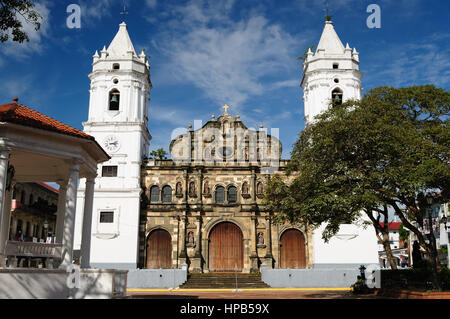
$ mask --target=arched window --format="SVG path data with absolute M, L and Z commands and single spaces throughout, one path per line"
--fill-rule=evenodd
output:
M 150 190 L 150 201 L 151 203 L 155 203 L 159 201 L 159 187 L 157 186 L 152 186 Z
M 343 98 L 343 91 L 339 88 L 335 88 L 332 92 L 332 102 L 334 105 L 338 105 L 342 104 Z
M 229 186 L 228 188 L 227 199 L 229 203 L 236 203 L 237 199 L 237 191 L 236 187 L 232 186 Z
M 34 194 L 30 194 L 29 199 L 29 205 L 31 206 L 32 205 L 34 200 L 33 195 Z
M 113 89 L 109 94 L 109 110 L 110 110 L 114 111 L 119 110 L 120 98 L 120 93 L 117 89 Z
M 113 66 L 114 71 L 115 70 L 119 70 L 120 68 L 120 64 L 118 63 L 114 63 Z
M 171 203 L 172 201 L 172 188 L 169 186 L 164 186 L 162 189 L 162 199 L 163 203 Z
M 215 195 L 215 199 L 216 203 L 224 203 L 225 197 L 225 191 L 224 187 L 220 186 L 217 186 L 216 188 Z
M 21 192 L 21 197 L 20 202 L 21 204 L 25 204 L 25 192 L 23 189 Z

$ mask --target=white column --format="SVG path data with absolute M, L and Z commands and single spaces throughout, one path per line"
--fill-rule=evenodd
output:
M 9 152 L 5 151 L 1 151 L 0 154 L 0 266 L 4 265 L 4 259 L 3 255 L 5 246 L 5 242 L 2 238 L 7 238 L 7 234 L 9 231 L 9 225 L 10 213 L 11 205 L 7 205 L 7 200 L 12 196 L 7 196 L 6 187 L 8 166 L 9 162 Z M 9 212 L 7 211 L 9 206 Z M 6 229 L 6 235 L 4 233 Z
M 90 253 L 92 230 L 92 217 L 93 205 L 94 193 L 95 177 L 90 177 L 86 179 L 86 184 L 84 204 L 84 210 L 82 230 L 81 247 L 81 268 L 90 268 Z
M 63 241 L 62 240 L 64 252 L 63 261 L 60 267 L 65 268 L 72 264 L 74 240 L 75 219 L 76 213 L 76 203 L 79 172 L 79 165 L 75 163 L 71 163 L 70 167 L 69 178 L 67 186 L 65 205 L 65 213 Z
M 0 222 L 1 224 L 3 215 L 3 211 L 5 200 L 6 187 L 7 175 L 9 160 L 9 152 L 7 151 L 0 151 Z
M 66 199 L 67 185 L 67 181 L 62 181 L 64 182 L 58 182 L 59 186 L 58 197 L 57 211 L 56 226 L 56 243 L 61 244 L 62 244 L 63 240 L 64 225 L 65 213 L 65 205 Z

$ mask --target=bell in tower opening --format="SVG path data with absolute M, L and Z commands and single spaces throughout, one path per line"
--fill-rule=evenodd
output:
M 115 111 L 119 110 L 120 96 L 120 92 L 117 90 L 115 89 L 111 91 L 109 97 L 109 110 Z

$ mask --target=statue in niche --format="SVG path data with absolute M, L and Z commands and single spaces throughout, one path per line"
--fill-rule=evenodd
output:
M 182 195 L 182 187 L 181 182 L 178 182 L 176 185 L 176 195 Z
M 194 234 L 192 231 L 188 233 L 188 244 L 190 245 L 194 245 Z
M 242 186 L 242 194 L 248 194 L 248 183 L 246 182 L 244 182 Z
M 195 182 L 191 181 L 193 182 L 190 182 L 189 187 L 189 196 L 191 197 L 195 197 L 196 195 Z
M 257 194 L 259 195 L 263 195 L 263 186 L 262 182 L 259 182 L 257 185 Z
M 258 237 L 257 240 L 258 245 L 264 245 L 264 236 L 262 232 L 259 232 L 257 236 Z
M 204 182 L 204 187 L 203 192 L 205 195 L 209 195 L 210 193 L 210 191 L 209 182 L 207 181 Z

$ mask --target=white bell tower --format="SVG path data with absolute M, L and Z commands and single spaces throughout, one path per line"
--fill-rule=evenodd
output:
M 96 51 L 93 57 L 93 70 L 89 76 L 91 83 L 88 121 L 83 123 L 85 132 L 93 136 L 111 157 L 110 161 L 99 165 L 95 181 L 90 252 L 90 267 L 97 268 L 132 269 L 137 267 L 138 260 L 139 226 L 141 184 L 141 165 L 143 157 L 148 156 L 151 135 L 148 130 L 148 112 L 149 92 L 152 87 L 150 79 L 150 67 L 144 51 L 137 55 L 128 33 L 126 24 L 122 22 L 116 35 L 108 48 L 104 47 L 100 55 Z M 75 249 L 80 246 L 84 184 L 81 180 L 77 203 Z
M 327 109 L 331 103 L 341 103 L 351 99 L 357 100 L 361 98 L 361 82 L 362 74 L 359 70 L 359 55 L 356 49 L 351 49 L 348 44 L 344 47 L 335 30 L 331 21 L 326 21 L 319 43 L 315 52 L 308 50 L 304 64 L 303 77 L 301 84 L 304 92 L 305 124 L 314 122 L 314 117 Z M 340 268 L 357 269 L 361 265 L 375 265 L 379 263 L 378 254 L 377 240 L 374 230 L 370 227 L 365 228 L 358 224 L 341 224 L 339 231 L 327 244 L 322 238 L 322 233 L 327 224 L 323 224 L 313 232 L 313 245 L 314 249 L 313 260 L 313 268 Z M 363 215 L 361 221 L 369 219 Z
M 359 71 L 359 54 L 354 47 L 353 52 L 348 44 L 344 47 L 335 30 L 331 21 L 326 21 L 324 27 L 320 41 L 314 54 L 309 48 L 303 67 L 303 77 L 301 83 L 303 94 L 305 123 L 311 122 L 315 116 L 328 108 L 332 100 L 338 103 L 351 99 L 360 99 L 362 90 L 361 85 L 361 79 L 363 74 Z

